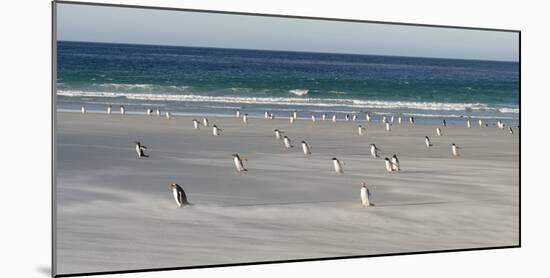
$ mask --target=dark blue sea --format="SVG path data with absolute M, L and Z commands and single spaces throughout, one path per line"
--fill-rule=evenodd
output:
M 57 110 L 79 110 L 84 103 L 89 111 L 105 111 L 106 104 L 125 105 L 129 112 L 143 113 L 148 108 L 170 111 L 175 114 L 205 114 L 232 115 L 237 107 L 253 116 L 263 116 L 264 111 L 269 111 L 280 117 L 287 117 L 291 111 L 297 110 L 312 113 L 360 113 L 413 115 L 427 121 L 445 118 L 452 120 L 467 117 L 490 119 L 501 119 L 516 125 L 519 115 L 519 63 L 509 62 L 360 55 L 209 48 L 74 42 L 60 41 L 57 46 Z

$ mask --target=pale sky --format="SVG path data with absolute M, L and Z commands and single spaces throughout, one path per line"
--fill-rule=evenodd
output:
M 240 15 L 217 14 L 211 13 L 97 6 L 57 3 L 57 40 L 123 43 L 186 46 L 316 52 L 447 58 L 511 61 L 518 61 L 519 36 L 517 32 L 488 31 L 369 23 L 362 23 Z

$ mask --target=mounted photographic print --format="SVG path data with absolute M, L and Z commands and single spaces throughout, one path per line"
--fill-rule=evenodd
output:
M 61 1 L 53 3 L 53 241 L 53 276 L 64 276 L 329 259 L 520 247 L 520 31 L 270 15 L 68 2 Z

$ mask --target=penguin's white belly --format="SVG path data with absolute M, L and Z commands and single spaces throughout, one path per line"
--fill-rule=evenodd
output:
M 176 202 L 179 207 L 183 206 L 182 205 L 182 204 L 179 199 L 179 195 L 177 189 L 175 188 L 171 191 L 173 191 L 173 195 Z
M 365 206 L 369 206 L 370 204 L 368 197 L 368 195 L 366 189 L 362 188 L 361 191 L 361 197 L 362 205 Z
M 393 168 L 392 170 L 392 166 L 391 162 L 386 160 L 385 163 L 386 170 L 389 172 L 392 172 Z
M 376 150 L 374 147 L 371 147 L 371 155 L 376 158 L 377 157 Z
M 307 144 L 302 144 L 303 152 L 303 153 L 307 155 L 307 154 L 311 154 L 310 150 Z
M 240 171 L 243 169 L 241 161 L 237 158 L 235 156 L 234 160 L 235 166 L 239 172 Z
M 340 161 L 335 161 L 337 160 L 333 161 L 335 172 L 340 173 L 344 172 L 343 171 L 343 170 L 339 162 Z

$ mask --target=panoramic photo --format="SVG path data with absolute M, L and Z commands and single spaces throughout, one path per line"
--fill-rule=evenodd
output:
M 515 246 L 519 245 L 519 168 L 520 112 L 519 33 L 515 32 L 248 15 L 57 3 L 54 101 L 55 273 L 67 274 L 327 258 Z

